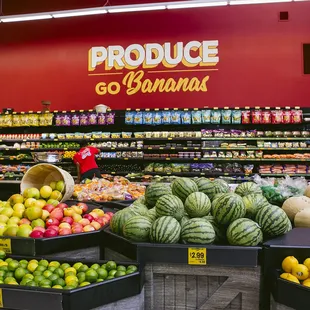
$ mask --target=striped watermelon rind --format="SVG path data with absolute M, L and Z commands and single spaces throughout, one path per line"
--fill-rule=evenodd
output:
M 258 194 L 262 195 L 262 191 L 260 187 L 260 186 L 253 182 L 245 182 L 238 185 L 235 190 L 235 193 L 243 197 L 244 196 L 252 194 Z
M 258 194 L 251 194 L 247 195 L 242 197 L 242 198 L 246 208 L 246 217 L 250 218 L 251 219 L 255 219 L 255 217 L 258 211 L 262 208 L 269 205 L 269 203 L 267 199 L 262 195 Z
M 263 242 L 263 234 L 258 224 L 252 220 L 245 218 L 241 218 L 232 222 L 229 226 L 227 230 L 227 238 L 228 242 L 232 245 L 241 246 L 256 246 Z
M 178 178 L 172 182 L 172 193 L 176 196 L 178 197 L 184 202 L 189 195 L 194 192 L 198 192 L 198 187 L 194 181 L 188 178 Z
M 288 217 L 284 211 L 280 207 L 272 205 L 268 206 L 264 207 L 258 211 L 256 215 L 255 220 L 259 225 L 264 233 L 269 237 L 274 237 L 282 235 L 292 229 L 291 223 Z
M 149 240 L 149 236 L 150 228 L 152 224 L 150 220 L 146 217 L 142 216 L 133 216 L 124 224 L 123 229 L 123 236 L 128 239 L 132 241 L 139 242 L 145 242 Z
M 192 218 L 185 222 L 181 230 L 181 237 L 182 241 L 186 243 L 199 244 L 212 244 L 216 237 L 214 229 L 211 223 L 201 218 Z
M 185 202 L 184 206 L 187 213 L 191 218 L 201 217 L 205 216 L 209 214 L 211 209 L 211 202 L 207 195 L 201 192 L 194 192 L 188 196 Z
M 150 208 L 147 214 L 145 216 L 149 218 L 151 221 L 152 222 L 154 222 L 157 218 L 156 214 L 156 210 L 155 207 L 151 209 Z
M 156 215 L 157 217 L 166 216 L 171 216 L 175 218 L 176 220 L 180 221 L 184 214 L 184 207 L 183 203 L 180 198 L 174 195 L 168 194 L 169 195 L 164 195 L 158 199 L 156 205 L 155 204 Z
M 215 232 L 216 237 L 215 238 L 214 242 L 219 243 L 223 243 L 226 239 L 226 227 L 217 223 L 212 215 L 210 215 L 202 217 L 202 219 L 206 220 L 211 223 Z
M 187 215 L 184 215 L 180 221 L 179 220 L 181 227 L 191 218 Z
M 200 188 L 200 191 L 207 195 L 211 201 L 214 199 L 217 194 L 229 193 L 230 191 L 229 185 L 225 181 L 220 179 L 217 179 L 211 182 L 206 182 L 203 187 Z
M 147 187 L 145 194 L 145 200 L 148 208 L 150 208 L 154 207 L 158 199 L 162 196 L 168 194 L 172 194 L 172 191 L 170 186 L 165 185 L 158 183 L 153 183 Z
M 246 213 L 246 210 L 242 199 L 240 196 L 233 193 L 228 193 L 220 196 L 215 199 L 212 203 L 211 209 L 211 213 L 214 217 L 217 223 L 221 225 L 228 225 L 236 219 L 244 217 Z
M 203 192 L 204 193 L 205 188 L 208 188 L 208 185 L 213 182 L 210 179 L 203 177 L 200 178 L 195 180 L 196 183 L 198 187 L 199 192 Z
M 151 227 L 150 230 L 150 241 L 156 243 L 160 243 L 171 244 L 176 243 L 180 240 L 181 227 L 178 221 L 174 218 L 170 216 L 164 216 L 157 219 L 153 222 Z

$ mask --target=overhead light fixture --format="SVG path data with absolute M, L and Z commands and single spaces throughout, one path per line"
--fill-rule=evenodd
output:
M 52 15 L 50 14 L 28 14 L 26 15 L 18 15 L 5 17 L 1 17 L 0 21 L 4 23 L 16 22 L 25 21 L 32 21 L 41 20 L 52 19 Z
M 294 0 L 233 0 L 228 4 L 233 5 L 237 5 L 254 4 L 263 4 L 280 3 L 287 2 L 291 2 Z
M 178 2 L 171 4 L 167 5 L 167 9 L 176 9 L 195 8 L 206 7 L 223 6 L 228 5 L 228 2 L 226 1 L 186 1 L 188 2 L 183 1 L 182 2 Z
M 72 17 L 85 16 L 102 14 L 106 14 L 107 12 L 107 10 L 101 8 L 99 9 L 86 9 L 76 10 L 66 11 L 54 13 L 50 14 L 55 18 L 61 18 Z
M 129 5 L 127 6 L 116 7 L 114 8 L 108 9 L 108 12 L 110 13 L 114 13 L 133 12 L 137 12 L 148 11 L 161 10 L 165 10 L 167 6 L 163 5 L 147 5 L 149 6 L 141 5 Z

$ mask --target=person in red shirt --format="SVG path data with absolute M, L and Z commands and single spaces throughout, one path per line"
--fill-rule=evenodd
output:
M 74 155 L 73 160 L 76 165 L 78 174 L 78 183 L 86 179 L 93 179 L 94 177 L 101 178 L 101 174 L 95 159 L 95 155 L 99 153 L 100 151 L 96 148 L 91 146 L 87 146 L 87 144 L 86 144 Z

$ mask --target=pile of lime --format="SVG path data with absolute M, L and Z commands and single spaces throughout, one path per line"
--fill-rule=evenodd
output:
M 137 272 L 137 266 L 131 265 L 128 266 L 118 265 L 113 261 L 109 261 L 106 263 L 101 265 L 97 263 L 91 265 L 80 262 L 77 262 L 72 265 L 68 263 L 61 263 L 57 261 L 39 260 L 34 259 L 30 260 L 17 260 L 10 258 L 6 258 L 5 253 L 0 250 L 0 284 L 17 285 L 59 289 L 67 289 L 69 290 L 117 278 Z

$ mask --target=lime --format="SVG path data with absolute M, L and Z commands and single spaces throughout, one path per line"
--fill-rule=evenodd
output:
M 13 260 L 12 258 L 8 258 L 4 261 L 7 263 L 8 263 Z
M 2 250 L 0 250 L 0 257 L 1 259 L 5 259 L 6 255 L 6 253 Z
M 106 269 L 106 264 L 103 264 L 101 267 L 101 268 Z
M 1 270 L 0 271 L 0 277 L 4 277 L 6 273 L 5 271 Z
M 135 273 L 138 269 L 137 266 L 131 265 L 130 264 L 127 268 L 127 270 L 134 270 Z
M 78 262 L 74 264 L 73 267 L 74 268 L 78 271 L 81 266 L 84 264 L 80 262 Z
M 96 283 L 97 282 L 98 283 L 99 282 L 103 282 L 105 280 L 103 279 L 97 279 Z
M 46 278 L 49 278 L 53 273 L 51 271 L 47 270 L 43 272 L 43 276 Z
M 63 271 L 71 266 L 67 263 L 63 263 L 60 267 Z
M 7 284 L 10 282 L 16 282 L 16 279 L 13 277 L 7 277 L 6 279 L 5 277 L 4 283 Z
M 106 263 L 106 267 L 107 271 L 113 270 L 117 268 L 117 266 L 115 262 L 113 261 L 109 261 Z
M 76 288 L 77 287 L 66 285 L 68 286 L 66 286 L 62 289 L 71 290 L 72 290 Z
M 64 275 L 64 271 L 60 268 L 56 268 L 54 272 L 54 274 L 57 274 L 61 279 Z
M 28 282 L 33 281 L 30 279 L 23 279 L 20 283 L 20 285 L 26 286 Z
M 30 281 L 26 283 L 26 286 L 37 286 L 36 282 L 34 281 Z
M 125 266 L 121 265 L 120 265 L 117 267 L 117 271 L 126 271 L 127 270 Z
M 102 268 L 98 268 L 100 269 L 97 269 L 97 273 L 99 277 L 99 278 L 103 279 L 107 278 L 108 274 L 107 270 Z
M 96 270 L 100 268 L 100 265 L 98 264 L 94 264 L 89 268 Z
M 45 278 L 43 275 L 37 275 L 39 276 L 35 276 L 34 279 L 34 280 L 37 284 L 46 279 Z
M 29 262 L 27 268 L 29 271 L 33 273 L 36 269 L 38 267 L 38 263 L 34 262 Z
M 114 276 L 108 276 L 105 280 L 115 279 L 114 278 Z
M 12 281 L 5 284 L 12 285 L 20 285 L 15 281 L 17 280 L 13 281 Z
M 126 271 L 127 276 L 129 274 L 131 274 L 137 272 L 132 269 L 130 269 Z
M 86 274 L 83 272 L 79 272 L 77 275 L 77 276 L 79 283 L 80 283 L 84 282 L 86 278 Z
M 116 273 L 118 271 L 114 269 L 115 270 L 110 270 L 108 275 L 111 276 L 113 276 L 113 278 Z
M 58 289 L 62 289 L 64 288 L 60 285 L 55 285 L 51 288 Z
M 88 269 L 85 274 L 86 278 L 86 281 L 92 283 L 96 282 L 97 278 L 98 280 L 98 275 L 96 271 L 92 269 Z
M 10 277 L 14 277 L 14 272 L 10 271 L 8 271 L 7 273 L 6 271 L 5 278 Z
M 19 263 L 22 264 L 27 264 L 28 266 L 28 261 L 24 259 L 22 260 L 20 260 Z
M 73 276 L 71 275 L 75 276 L 77 275 L 73 272 L 71 271 L 66 273 L 65 272 L 65 277 L 69 276 Z
M 24 269 L 20 267 L 16 269 L 14 275 L 17 281 L 20 281 L 26 274 L 26 273 L 25 269 Z
M 43 279 L 43 280 L 39 282 L 39 285 L 40 287 L 45 286 L 50 286 L 51 288 L 52 284 L 52 283 L 53 282 L 48 279 Z
M 58 285 L 62 287 L 64 287 L 66 284 L 64 280 L 60 278 L 56 279 L 53 283 L 54 285 Z
M 42 265 L 39 265 L 36 269 L 36 271 L 44 272 L 44 271 L 48 268 Z
M 77 277 L 72 275 L 73 276 L 69 276 L 65 278 L 65 282 L 68 286 L 70 282 L 78 282 L 78 278 Z
M 80 269 L 79 267 L 78 272 L 85 272 L 90 268 L 88 266 L 84 264 L 85 265 L 80 266 Z
M 114 277 L 118 278 L 117 277 L 125 276 L 126 274 L 126 272 L 124 271 L 117 271 L 114 275 Z
M 29 263 L 19 262 L 20 267 L 23 267 L 21 268 L 26 269 L 28 264 Z
M 49 262 L 46 260 L 43 259 L 39 261 L 39 265 L 42 266 L 46 267 L 46 269 L 49 265 Z
M 36 263 L 38 266 L 38 260 L 34 259 L 31 260 L 27 263 Z
M 49 271 L 54 272 L 57 268 L 53 266 L 52 266 L 48 267 L 48 269 Z
M 6 266 L 2 266 L 1 265 L 0 270 L 7 272 L 8 271 L 8 267 Z
M 13 261 L 9 262 L 8 266 L 8 270 L 11 271 L 15 271 L 19 266 L 19 262 L 16 260 L 11 260 Z
M 60 263 L 57 261 L 52 261 L 49 263 L 49 267 L 53 267 L 57 268 L 60 267 Z
M 69 272 L 73 272 L 75 275 L 77 273 L 76 269 L 72 267 L 70 267 L 64 270 L 65 274 L 67 274 Z
M 23 278 L 24 279 L 28 279 L 33 280 L 34 279 L 34 275 L 30 274 L 26 274 Z
M 92 284 L 89 282 L 82 282 L 79 286 L 81 287 L 86 286 Z
M 68 287 L 69 286 L 72 287 L 77 288 L 79 284 L 78 281 L 71 281 L 66 283 Z
M 47 285 L 43 285 L 39 287 L 43 288 L 51 288 L 51 286 Z
M 55 280 L 56 280 L 60 277 L 56 274 L 52 274 L 48 279 L 53 282 L 51 283 L 54 285 Z
M 33 272 L 33 276 L 42 275 L 43 274 L 42 271 L 37 271 L 37 270 Z

